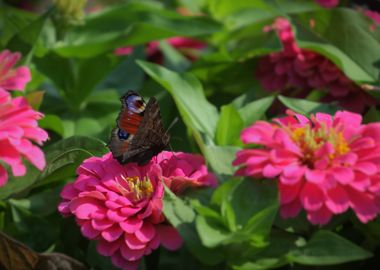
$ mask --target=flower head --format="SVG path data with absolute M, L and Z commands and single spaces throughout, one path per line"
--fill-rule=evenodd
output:
M 336 100 L 344 107 L 352 111 L 359 112 L 363 111 L 365 107 L 373 105 L 377 102 L 367 94 L 357 85 L 343 74 L 342 72 L 335 64 L 325 57 L 315 52 L 303 49 L 298 46 L 294 36 L 293 30 L 289 21 L 280 17 L 275 20 L 274 24 L 264 29 L 266 31 L 272 29 L 276 31 L 283 46 L 283 51 L 273 53 L 260 59 L 256 75 L 263 88 L 269 91 L 273 91 L 280 90 L 284 91 L 297 89 L 300 97 L 306 96 L 311 90 L 316 89 L 325 90 L 327 94 L 324 101 L 331 101 Z M 354 105 L 351 101 L 355 100 Z
M 180 193 L 186 189 L 190 187 L 197 187 L 208 186 L 215 187 L 217 183 L 216 177 L 212 174 L 208 172 L 204 159 L 201 155 L 196 155 L 187 153 L 179 152 L 172 152 L 164 151 L 157 155 L 156 160 L 157 164 L 161 167 L 163 177 L 167 186 L 175 193 Z
M 244 143 L 255 144 L 262 147 L 257 149 L 247 149 L 239 152 L 233 164 L 241 166 L 235 174 L 240 175 L 269 178 L 277 178 L 280 195 L 281 213 L 283 217 L 295 217 L 302 208 L 306 211 L 309 221 L 314 224 L 327 224 L 333 215 L 340 214 L 351 208 L 359 219 L 364 223 L 375 218 L 380 212 L 380 123 L 362 124 L 361 115 L 344 111 L 339 111 L 333 116 L 322 113 L 313 114 L 309 119 L 304 116 L 290 112 L 288 117 L 275 119 L 273 123 L 259 121 L 242 132 L 241 138 Z
M 13 68 L 13 67 L 21 57 L 21 53 L 13 53 L 8 50 L 5 50 L 0 53 L 0 90 L 18 90 L 22 91 L 31 78 L 30 72 L 28 67 L 22 66 L 17 68 Z
M 166 42 L 176 49 L 181 53 L 187 58 L 192 61 L 195 61 L 199 57 L 199 53 L 201 49 L 203 49 L 206 45 L 202 42 L 198 40 L 188 38 L 180 37 L 174 37 L 166 39 Z M 146 54 L 149 60 L 156 63 L 161 64 L 163 63 L 163 55 L 159 47 L 159 41 L 150 41 L 146 46 Z M 117 55 L 130 55 L 133 51 L 133 47 L 129 46 L 130 47 L 122 47 L 118 48 L 113 52 Z
M 315 2 L 316 2 L 320 5 L 325 8 L 332 8 L 338 5 L 339 4 L 339 0 L 315 0 Z
M 34 110 L 28 105 L 26 98 L 20 97 L 12 99 L 9 93 L 3 89 L 0 88 L 0 161 L 1 161 L 9 165 L 14 176 L 23 176 L 26 172 L 26 168 L 22 162 L 22 158 L 26 158 L 41 171 L 45 166 L 45 160 L 44 155 L 40 148 L 32 143 L 33 141 L 41 145 L 48 138 L 48 134 L 43 129 L 39 128 L 37 121 L 44 115 Z M 4 167 L 0 163 L 0 186 L 4 185 L 7 182 L 8 176 L 7 172 Z
M 161 244 L 173 251 L 181 246 L 182 241 L 176 230 L 166 222 L 162 212 L 164 191 L 161 168 L 158 164 L 151 162 L 144 166 L 138 166 L 134 163 L 129 163 L 121 166 L 109 153 L 101 157 L 93 157 L 85 160 L 77 170 L 78 176 L 75 182 L 66 185 L 61 194 L 63 201 L 59 206 L 59 211 L 64 215 L 74 215 L 83 235 L 90 239 L 98 240 L 97 249 L 100 254 L 111 257 L 113 264 L 124 269 L 137 269 L 139 262 L 143 256 L 149 254 Z

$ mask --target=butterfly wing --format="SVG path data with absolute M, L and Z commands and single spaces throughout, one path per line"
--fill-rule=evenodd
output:
M 120 99 L 122 104 L 122 108 L 117 119 L 117 124 L 119 128 L 126 132 L 130 134 L 135 134 L 139 127 L 143 118 L 146 106 L 144 99 L 136 92 L 130 90 L 124 95 Z
M 108 146 L 112 153 L 113 157 L 119 161 L 121 163 L 123 163 L 123 156 L 128 150 L 129 146 L 134 136 L 135 135 L 127 133 L 118 127 L 117 127 L 112 130 L 110 142 L 109 142 Z
M 166 132 L 163 125 L 157 100 L 155 98 L 151 98 L 146 106 L 143 119 L 139 127 L 137 132 L 132 139 L 129 146 L 128 151 L 124 154 L 122 163 L 132 162 L 136 162 L 140 165 L 145 164 L 150 161 L 152 157 L 156 155 L 162 151 L 167 147 L 169 143 L 170 137 Z
M 111 135 L 110 141 L 108 145 L 115 159 L 122 163 L 124 152 L 125 154 L 128 150 L 129 145 L 137 131 L 142 121 L 146 105 L 146 104 L 142 97 L 136 92 L 130 90 L 120 98 L 122 105 L 121 110 L 116 121 L 117 127 L 112 130 Z
M 39 259 L 39 254 L 29 248 L 23 244 L 13 239 L 0 231 L 0 269 L 10 270 L 14 269 L 29 270 L 33 270 L 37 264 Z

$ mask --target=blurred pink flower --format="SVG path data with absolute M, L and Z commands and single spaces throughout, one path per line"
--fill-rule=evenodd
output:
M 38 120 L 44 116 L 40 113 L 33 110 L 29 105 L 24 97 L 19 97 L 12 99 L 9 93 L 0 87 L 0 161 L 9 165 L 14 176 L 23 176 L 26 172 L 26 168 L 22 162 L 22 158 L 26 158 L 41 171 L 45 166 L 45 159 L 44 154 L 39 147 L 35 146 L 31 141 L 33 141 L 41 145 L 48 138 L 48 134 L 42 129 L 38 127 L 37 119 Z M 4 167 L 0 164 L 0 186 L 2 186 L 8 181 L 8 174 Z
M 201 155 L 197 155 L 180 152 L 173 152 L 163 151 L 155 157 L 155 162 L 161 167 L 163 176 L 165 183 L 174 193 L 178 194 L 190 187 L 199 187 L 206 186 L 217 187 L 217 180 L 214 174 L 208 172 L 204 159 Z
M 206 47 L 206 44 L 198 40 L 192 39 L 190 38 L 178 37 L 167 38 L 166 40 L 169 44 L 183 54 L 187 58 L 192 61 L 195 61 L 199 56 L 200 50 Z M 162 53 L 159 48 L 159 41 L 152 41 L 147 44 L 146 49 L 146 53 L 148 60 L 159 64 L 163 64 L 163 57 Z M 129 46 L 130 47 L 124 47 L 118 48 L 113 52 L 117 55 L 130 55 L 133 51 L 133 47 Z
M 21 57 L 21 53 L 13 53 L 8 50 L 5 50 L 0 53 L 0 89 L 9 90 L 18 90 L 23 91 L 26 85 L 31 79 L 30 71 L 28 67 L 23 66 L 16 68 L 12 68 Z
M 326 101 L 338 101 L 343 106 L 351 111 L 360 112 L 364 110 L 367 106 L 375 105 L 376 101 L 366 93 L 357 85 L 343 74 L 341 70 L 331 61 L 318 53 L 299 48 L 296 42 L 291 25 L 287 19 L 281 17 L 276 19 L 273 25 L 265 28 L 264 31 L 275 29 L 283 45 L 283 51 L 273 53 L 260 59 L 258 67 L 256 71 L 256 77 L 260 82 L 263 88 L 269 91 L 281 90 L 284 91 L 290 88 L 301 90 L 298 94 L 301 98 L 305 96 L 313 89 L 323 89 L 327 91 Z
M 170 188 L 176 192 L 188 186 L 198 186 L 214 184 L 215 179 L 209 174 L 204 166 L 204 160 L 198 156 L 182 153 L 164 152 L 144 166 L 138 166 L 134 163 L 120 165 L 109 152 L 102 157 L 93 157 L 85 160 L 77 170 L 78 176 L 74 183 L 67 184 L 61 192 L 62 201 L 59 205 L 58 209 L 63 216 L 74 215 L 83 235 L 90 239 L 98 240 L 97 248 L 99 253 L 105 256 L 110 256 L 114 265 L 126 269 L 137 269 L 142 256 L 149 254 L 161 244 L 170 250 L 176 250 L 181 246 L 182 240 L 178 233 L 166 220 L 162 213 L 164 190 L 163 179 L 168 183 Z M 187 181 L 195 184 L 182 184 Z
M 362 117 L 358 114 L 345 111 L 339 111 L 333 116 L 322 113 L 313 114 L 309 119 L 302 115 L 289 112 L 287 117 L 274 119 L 274 123 L 259 121 L 242 132 L 241 137 L 243 143 L 261 145 L 259 149 L 247 149 L 239 151 L 233 164 L 241 167 L 237 170 L 236 175 L 278 179 L 278 185 L 280 194 L 281 214 L 284 218 L 297 216 L 302 208 L 307 212 L 307 217 L 312 224 L 327 224 L 333 215 L 345 212 L 350 208 L 352 209 L 361 222 L 365 223 L 375 218 L 380 213 L 380 123 L 362 124 Z
M 364 13 L 367 17 L 371 18 L 372 20 L 378 24 L 380 24 L 380 13 L 379 13 L 375 11 L 369 10 L 365 10 Z
M 320 5 L 325 8 L 332 8 L 338 5 L 339 4 L 339 0 L 315 0 L 315 2 L 316 2 Z

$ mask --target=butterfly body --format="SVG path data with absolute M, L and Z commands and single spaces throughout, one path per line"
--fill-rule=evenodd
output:
M 117 127 L 112 130 L 111 138 L 109 146 L 114 158 L 116 159 L 122 164 L 133 162 L 143 165 L 149 162 L 151 158 L 167 148 L 170 138 L 164 129 L 157 100 L 155 98 L 151 98 L 147 104 L 140 95 L 133 91 L 129 91 L 121 98 L 122 108 L 117 120 Z

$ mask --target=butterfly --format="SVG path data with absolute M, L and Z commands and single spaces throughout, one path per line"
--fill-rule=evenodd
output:
M 17 269 L 28 270 L 85 270 L 87 269 L 83 264 L 76 260 L 64 254 L 60 253 L 39 253 L 31 249 L 22 243 L 16 240 L 11 237 L 0 231 L 0 269 L 5 270 L 13 270 Z
M 163 125 L 157 100 L 153 96 L 147 104 L 142 97 L 135 91 L 130 90 L 121 97 L 122 108 L 116 121 L 117 125 L 111 132 L 111 138 L 108 145 L 112 153 L 113 157 L 123 164 L 131 162 L 135 162 L 139 165 L 143 165 L 147 163 L 156 155 L 162 151 L 168 146 L 170 138 Z

